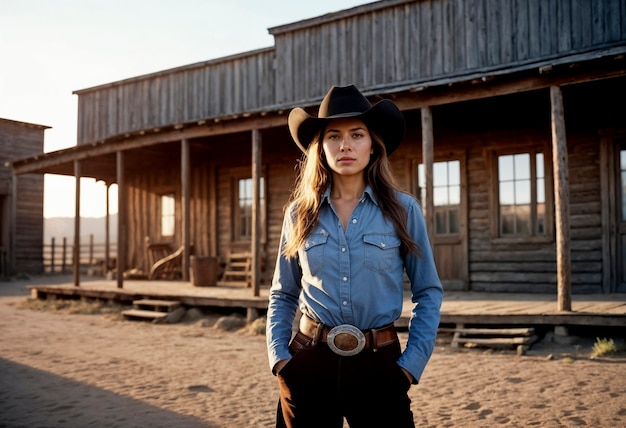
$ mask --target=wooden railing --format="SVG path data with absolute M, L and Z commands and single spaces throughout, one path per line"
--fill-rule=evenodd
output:
M 106 247 L 105 243 L 95 243 L 93 235 L 89 235 L 89 242 L 84 244 L 82 242 L 79 247 L 79 264 L 82 270 L 86 270 L 91 274 L 105 275 L 108 270 L 114 267 L 117 246 L 114 242 L 109 244 L 109 267 L 105 266 L 106 256 Z M 43 248 L 43 264 L 45 273 L 69 273 L 73 271 L 73 242 L 69 242 L 67 238 L 63 237 L 59 242 L 55 238 L 51 238 L 50 243 L 44 243 Z

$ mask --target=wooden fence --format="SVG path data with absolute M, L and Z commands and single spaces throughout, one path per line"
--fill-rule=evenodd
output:
M 89 235 L 89 242 L 79 246 L 79 263 L 81 270 L 92 275 L 106 275 L 107 271 L 114 267 L 115 263 L 115 256 L 117 249 L 117 244 L 113 242 L 109 244 L 109 267 L 105 266 L 106 260 L 106 243 L 94 243 L 94 235 Z M 43 248 L 43 261 L 45 273 L 69 273 L 73 271 L 73 252 L 74 247 L 73 242 L 68 242 L 68 239 L 64 237 L 58 243 L 55 238 L 51 238 L 50 243 L 44 243 Z

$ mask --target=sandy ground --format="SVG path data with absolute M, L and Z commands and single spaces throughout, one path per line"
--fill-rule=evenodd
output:
M 68 314 L 60 311 L 39 311 L 22 308 L 27 292 L 17 284 L 0 283 L 0 427 L 270 427 L 273 423 L 277 398 L 276 379 L 269 373 L 264 337 L 245 330 L 228 332 L 201 321 L 164 325 L 122 320 L 120 316 Z M 480 349 L 455 350 L 443 342 L 437 347 L 420 384 L 409 390 L 417 427 L 626 427 L 626 353 L 591 359 L 589 341 L 559 347 L 546 340 L 536 345 L 524 356 L 516 356 L 515 352 Z

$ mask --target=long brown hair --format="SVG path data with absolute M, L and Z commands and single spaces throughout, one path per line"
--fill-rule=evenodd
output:
M 281 253 L 288 258 L 296 257 L 299 249 L 318 223 L 321 204 L 321 198 L 326 189 L 332 184 L 332 172 L 323 154 L 323 146 L 321 142 L 322 129 L 310 143 L 307 153 L 299 163 L 299 171 L 294 190 L 287 208 L 287 215 L 292 216 L 291 229 L 287 231 L 287 239 Z M 372 189 L 384 216 L 393 222 L 396 231 L 401 241 L 402 254 L 413 253 L 420 255 L 420 249 L 411 237 L 408 231 L 406 221 L 406 211 L 397 198 L 397 194 L 400 190 L 395 182 L 388 159 L 385 146 L 381 138 L 370 130 L 370 134 L 374 151 L 364 173 L 366 182 Z

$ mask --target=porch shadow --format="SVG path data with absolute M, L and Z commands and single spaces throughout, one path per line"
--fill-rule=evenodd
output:
M 135 427 L 143 426 L 158 427 L 197 427 L 207 428 L 220 427 L 217 423 L 201 420 L 195 417 L 180 414 L 167 410 L 84 383 L 65 378 L 12 361 L 0 357 L 0 426 L 13 427 L 75 427 L 98 426 Z

